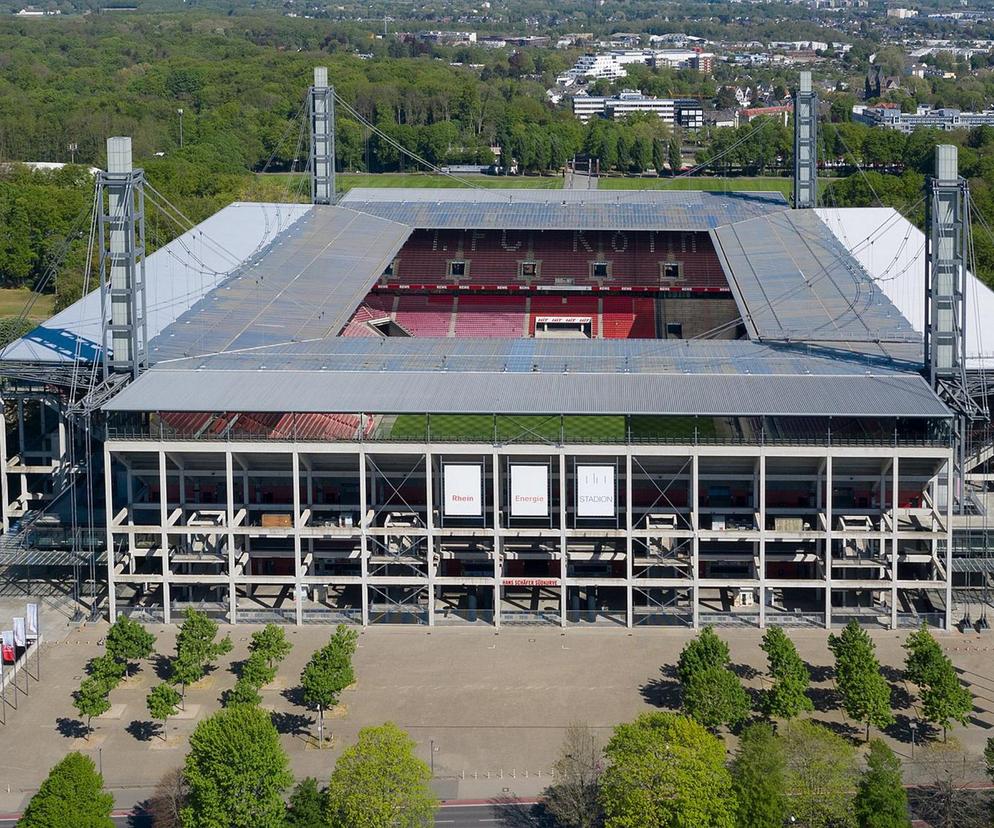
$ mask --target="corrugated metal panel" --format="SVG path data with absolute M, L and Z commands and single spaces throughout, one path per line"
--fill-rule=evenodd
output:
M 719 228 L 712 233 L 728 272 L 730 284 L 751 336 L 764 339 L 831 343 L 874 342 L 920 343 L 921 339 L 898 310 L 812 210 L 782 212 Z
M 147 257 L 145 265 L 148 336 L 150 340 L 248 261 L 265 256 L 274 242 L 313 209 L 310 205 L 235 203 L 224 208 L 189 231 Z M 99 360 L 101 348 L 100 290 L 96 290 L 0 351 L 0 360 L 43 362 L 72 362 L 77 354 L 84 363 Z
M 872 371 L 917 370 L 920 347 L 892 347 L 887 355 L 855 354 L 800 344 L 767 343 L 745 340 L 477 339 L 378 337 L 374 338 L 335 338 L 160 363 L 160 369 L 265 370 L 412 371 L 529 372 L 620 373 L 760 374 L 861 374 Z
M 335 337 L 355 309 L 409 236 L 410 228 L 340 207 L 316 206 L 304 218 L 283 234 L 264 254 L 237 271 L 161 332 L 149 345 L 153 363 L 170 358 L 261 347 L 305 339 Z
M 723 193 L 702 191 L 650 190 L 599 190 L 405 189 L 401 190 L 357 188 L 349 192 L 340 203 L 347 207 L 418 228 L 428 229 L 589 230 L 704 231 L 769 213 L 787 210 L 787 204 L 781 193 Z
M 772 376 L 662 374 L 655 375 L 416 372 L 353 373 L 272 370 L 254 372 L 153 370 L 125 389 L 104 408 L 114 411 L 132 410 L 403 413 L 624 414 L 781 416 L 946 417 L 950 413 L 918 375 Z

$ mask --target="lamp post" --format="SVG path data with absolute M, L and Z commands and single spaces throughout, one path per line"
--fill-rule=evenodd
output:
M 430 766 L 431 776 L 434 777 L 434 757 L 439 748 L 435 744 L 434 740 L 432 738 L 430 741 Z
M 183 108 L 179 108 L 176 110 L 179 117 L 179 143 L 181 149 L 183 146 L 183 116 L 184 112 Z
M 75 154 L 78 149 L 78 145 L 75 141 L 68 144 L 68 149 L 70 153 L 71 159 L 70 163 L 75 165 Z
M 912 761 L 914 758 L 915 749 L 916 741 L 916 734 L 918 726 L 917 721 L 913 720 L 909 724 L 911 736 L 911 755 Z

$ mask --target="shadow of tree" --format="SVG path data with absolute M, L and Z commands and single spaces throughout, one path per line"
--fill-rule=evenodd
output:
M 864 727 L 857 727 L 845 722 L 830 720 L 812 719 L 813 721 L 840 736 L 854 742 L 862 743 L 865 732 Z
M 127 828 L 154 828 L 155 823 L 152 816 L 146 809 L 144 803 L 138 803 L 131 814 L 127 816 Z
M 133 720 L 126 728 L 126 732 L 139 741 L 145 742 L 149 741 L 155 736 L 159 735 L 161 724 L 151 721 Z
M 171 676 L 172 670 L 172 658 L 161 654 L 155 654 L 152 659 L 152 664 L 153 670 L 157 678 L 161 681 L 168 681 Z
M 905 679 L 904 671 L 891 665 L 881 665 L 880 672 L 890 683 L 903 683 Z
M 500 796 L 489 800 L 492 807 L 492 818 L 485 821 L 496 820 L 497 825 L 512 828 L 554 828 L 557 824 L 553 817 L 547 811 L 542 803 L 531 804 L 519 802 L 511 796 Z
M 900 710 L 911 708 L 913 703 L 913 698 L 903 683 L 897 684 L 890 683 L 891 699 L 891 706 L 893 709 Z
M 805 662 L 805 666 L 809 673 L 812 683 L 821 683 L 831 680 L 834 676 L 834 667 L 826 665 L 815 665 Z
M 315 717 L 288 712 L 273 712 L 271 717 L 276 730 L 281 734 L 287 734 L 295 736 L 307 734 L 314 725 L 316 721 Z
M 647 703 L 659 708 L 678 709 L 682 706 L 682 693 L 680 683 L 675 680 L 676 670 L 670 665 L 660 668 L 660 677 L 648 681 L 639 688 L 641 695 Z
M 56 726 L 59 733 L 66 738 L 82 738 L 87 735 L 88 730 L 84 722 L 79 720 L 66 717 L 59 717 L 56 721 Z
M 751 680 L 760 675 L 759 671 L 755 668 L 747 664 L 741 663 L 732 663 L 728 665 L 728 669 L 736 675 L 741 680 Z
M 308 707 L 304 699 L 304 692 L 302 687 L 297 686 L 284 689 L 281 693 L 284 699 L 295 705 L 303 707 Z
M 813 687 L 809 687 L 807 693 L 813 704 L 816 711 L 824 712 L 839 709 L 840 703 L 838 692 L 833 688 Z

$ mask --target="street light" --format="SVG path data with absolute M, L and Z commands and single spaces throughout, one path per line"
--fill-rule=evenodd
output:
M 909 724 L 911 736 L 911 757 L 913 761 L 914 755 L 916 740 L 916 734 L 918 726 L 917 721 L 913 720 Z
M 179 143 L 181 149 L 183 146 L 183 116 L 184 112 L 183 108 L 179 108 L 176 110 L 179 117 Z
M 435 744 L 434 740 L 432 738 L 430 741 L 430 764 L 431 776 L 434 777 L 434 755 L 439 749 Z
M 68 143 L 68 149 L 70 153 L 71 157 L 70 164 L 75 164 L 75 154 L 78 149 L 78 145 L 76 142 Z

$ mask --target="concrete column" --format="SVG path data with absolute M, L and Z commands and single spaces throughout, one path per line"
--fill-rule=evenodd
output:
M 891 571 L 891 629 L 898 629 L 898 612 L 897 605 L 898 591 L 897 587 L 898 551 L 899 542 L 898 537 L 899 482 L 899 456 L 895 453 L 893 460 L 892 477 L 893 481 L 892 504 Z
M 825 559 L 825 624 L 826 629 L 831 630 L 832 598 L 832 573 L 833 519 L 833 456 L 829 453 L 826 458 L 825 467 L 825 501 L 824 505 L 826 514 Z
M 561 449 L 559 455 L 559 495 L 560 503 L 559 508 L 560 530 L 560 580 L 561 586 L 560 593 L 561 627 L 566 628 L 567 611 L 568 607 L 567 593 L 568 558 L 566 528 L 567 507 L 566 500 L 566 460 L 564 450 Z
M 759 629 L 764 629 L 766 625 L 766 528 L 766 454 L 764 449 L 758 460 L 758 471 L 759 529 L 760 535 L 758 561 L 760 570 L 758 574 L 760 586 L 759 603 Z
M 367 627 L 369 623 L 368 568 L 368 527 L 365 522 L 368 509 L 367 488 L 367 469 L 365 448 L 360 445 L 358 459 L 359 459 L 360 529 L 361 577 L 361 622 L 363 627 Z
M 500 626 L 500 608 L 502 592 L 501 586 L 502 570 L 502 547 L 499 531 L 501 527 L 500 514 L 500 496 L 502 477 L 500 469 L 500 456 L 495 449 L 492 453 L 492 489 L 491 493 L 494 525 L 493 544 L 494 594 L 494 626 L 499 632 Z
M 229 447 L 225 449 L 226 501 L 227 548 L 228 566 L 229 608 L 229 619 L 232 624 L 237 623 L 237 591 L 235 583 L 235 536 L 233 531 L 234 515 L 234 500 L 233 481 L 234 477 L 232 452 Z
M 952 628 L 952 585 L 953 531 L 952 527 L 953 507 L 955 496 L 954 488 L 955 482 L 955 466 L 953 454 L 950 450 L 946 470 L 946 504 L 945 508 L 946 540 L 945 572 L 946 580 L 946 596 L 945 629 L 949 632 Z
M 634 547 L 633 538 L 632 481 L 632 456 L 630 449 L 626 452 L 625 463 L 625 478 L 626 506 L 625 511 L 626 545 L 626 622 L 627 628 L 632 628 L 634 623 L 633 592 L 634 577 L 633 568 L 633 551 Z
M 301 537 L 300 532 L 301 526 L 299 454 L 295 446 L 291 452 L 292 501 L 293 515 L 293 538 L 295 583 L 294 590 L 296 625 L 301 627 L 303 620 L 303 579 L 301 548 Z
M 699 536 L 700 525 L 699 504 L 699 453 L 691 456 L 691 487 L 689 500 L 691 505 L 691 519 L 693 532 L 692 543 L 692 627 L 696 630 L 700 625 L 700 587 L 699 564 L 700 541 Z
M 434 534 L 435 526 L 433 505 L 434 501 L 433 480 L 433 455 L 429 450 L 425 455 L 426 517 L 427 536 L 426 541 L 426 550 L 428 589 L 427 611 L 429 627 L 433 627 L 435 623 L 435 597 L 436 563 L 434 553 Z
M 105 521 L 106 533 L 107 563 L 108 593 L 108 621 L 113 624 L 116 620 L 117 611 L 116 598 L 115 558 L 112 527 L 113 513 L 113 489 L 111 459 L 110 451 L 105 445 L 104 454 Z M 4 515 L 6 521 L 6 498 L 4 498 Z M 7 474 L 3 474 L 4 481 Z M 130 492 L 128 500 L 130 506 Z
M 163 606 L 163 619 L 166 624 L 171 622 L 169 568 L 169 549 L 167 525 L 168 519 L 168 483 L 166 469 L 166 454 L 161 449 L 158 453 L 160 490 L 160 544 L 162 556 L 162 564 L 161 569 L 163 580 L 162 588 Z

